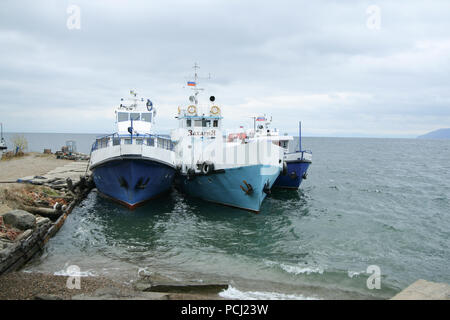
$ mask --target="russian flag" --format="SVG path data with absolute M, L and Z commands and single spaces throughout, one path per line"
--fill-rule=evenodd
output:
M 265 117 L 258 117 L 257 116 L 256 121 L 265 121 L 266 120 Z
M 188 81 L 187 84 L 189 86 L 196 86 L 196 82 L 192 81 Z

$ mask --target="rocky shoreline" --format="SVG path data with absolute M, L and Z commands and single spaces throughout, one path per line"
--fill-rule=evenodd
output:
M 45 168 L 54 163 L 58 165 L 62 162 L 54 162 L 55 158 L 41 157 L 34 155 L 28 155 L 28 159 L 13 159 L 1 162 L 3 174 L 10 180 L 6 181 L 0 176 L 0 275 L 6 273 L 18 270 L 36 254 L 42 249 L 45 244 L 60 228 L 73 209 L 90 191 L 94 186 L 91 178 L 87 172 L 87 161 L 79 162 L 63 162 L 65 166 L 59 166 L 44 175 L 36 175 L 19 178 L 13 176 L 22 173 L 22 169 L 17 172 L 11 170 L 7 172 L 8 168 L 14 169 L 18 162 L 32 161 L 43 164 Z M 23 171 L 28 171 L 25 167 Z
M 155 279 L 144 277 L 132 285 L 121 283 L 105 277 L 80 277 L 81 287 L 71 289 L 67 286 L 68 276 L 51 275 L 40 273 L 19 271 L 28 261 L 41 252 L 48 240 L 57 233 L 74 207 L 84 199 L 95 186 L 87 170 L 87 161 L 77 161 L 57 160 L 52 156 L 43 156 L 39 154 L 30 154 L 24 157 L 0 162 L 0 234 L 0 300 L 21 300 L 26 299 L 65 300 L 69 299 L 80 300 L 130 299 L 134 300 L 201 299 L 221 299 L 218 293 L 227 286 L 220 284 L 202 285 L 168 282 L 161 278 Z M 22 177 L 22 173 L 29 174 L 37 169 L 37 173 Z M 51 169 L 45 173 L 41 171 Z

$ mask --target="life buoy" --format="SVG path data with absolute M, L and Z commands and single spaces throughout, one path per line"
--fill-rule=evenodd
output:
M 210 112 L 211 114 L 216 115 L 220 114 L 220 110 L 221 111 L 219 107 L 215 105 L 211 107 Z
M 195 105 L 190 105 L 189 107 L 188 105 L 187 112 L 190 114 L 195 114 L 197 113 L 197 109 Z
M 214 164 L 212 162 L 206 161 L 202 164 L 202 172 L 204 175 L 208 175 L 212 173 L 214 169 Z
M 147 109 L 150 113 L 153 109 L 153 104 L 150 99 L 147 99 L 147 104 L 146 102 Z
M 286 176 L 288 172 L 288 167 L 286 162 L 283 162 L 282 173 L 283 176 Z

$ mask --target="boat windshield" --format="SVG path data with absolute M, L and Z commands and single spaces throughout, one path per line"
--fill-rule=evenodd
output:
M 141 119 L 142 121 L 151 122 L 152 118 L 152 114 L 150 113 L 142 113 L 141 115 Z
M 128 121 L 129 117 L 128 119 L 129 114 L 126 112 L 119 112 L 118 115 L 118 122 Z

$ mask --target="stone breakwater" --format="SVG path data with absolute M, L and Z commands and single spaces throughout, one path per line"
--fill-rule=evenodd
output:
M 14 209 L 0 214 L 0 274 L 17 270 L 21 267 L 43 248 L 47 241 L 60 229 L 68 215 L 79 202 L 86 197 L 94 185 L 86 169 L 88 164 L 85 160 L 78 162 L 72 162 L 64 166 L 55 169 L 42 176 L 30 176 L 18 179 L 19 184 L 3 190 L 2 198 Z

